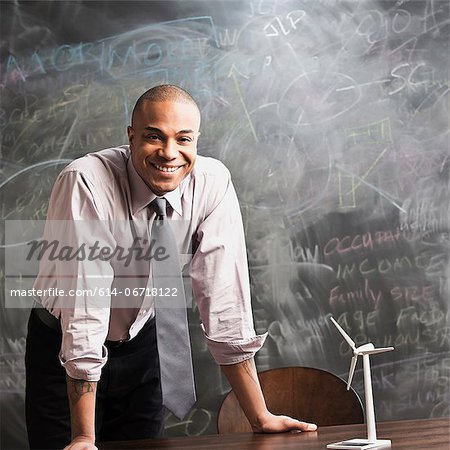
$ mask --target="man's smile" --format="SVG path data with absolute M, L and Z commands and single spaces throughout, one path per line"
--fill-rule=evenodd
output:
M 177 166 L 171 165 L 161 165 L 151 162 L 150 164 L 160 172 L 171 173 L 177 172 L 180 168 L 185 167 L 186 164 Z

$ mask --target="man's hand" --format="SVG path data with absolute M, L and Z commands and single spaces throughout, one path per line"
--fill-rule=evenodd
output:
M 93 441 L 92 438 L 80 436 L 79 436 L 75 438 L 74 438 L 70 444 L 63 449 L 64 450 L 98 450 Z
M 287 416 L 278 416 L 273 414 L 268 411 L 258 378 L 253 358 L 233 365 L 225 365 L 221 366 L 246 416 L 249 421 L 254 432 L 265 433 L 274 433 L 292 431 L 314 431 L 318 428 L 315 424 L 311 424 L 297 420 Z
M 275 433 L 291 431 L 313 431 L 317 430 L 317 425 L 310 423 L 305 422 L 294 419 L 288 416 L 279 415 L 275 415 L 269 412 L 268 412 L 260 418 L 252 428 L 254 432 L 261 433 Z

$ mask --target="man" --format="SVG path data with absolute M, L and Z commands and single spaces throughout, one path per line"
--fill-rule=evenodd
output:
M 315 430 L 316 426 L 283 416 L 274 416 L 267 410 L 257 377 L 253 358 L 266 336 L 256 336 L 253 327 L 243 227 L 236 196 L 228 171 L 219 161 L 196 155 L 200 124 L 199 107 L 187 92 L 176 86 L 162 85 L 148 90 L 137 101 L 128 130 L 129 145 L 89 154 L 68 165 L 57 178 L 50 200 L 45 236 L 64 235 L 70 242 L 73 233 L 67 231 L 74 223 L 77 233 L 71 243 L 79 246 L 100 239 L 103 246 L 131 248 L 136 240 L 127 230 L 158 218 L 153 206 L 157 197 L 168 202 L 167 214 L 173 224 L 177 219 L 188 226 L 178 245 L 181 255 L 188 253 L 188 241 L 193 249 L 190 273 L 194 296 L 198 306 L 210 351 L 230 382 L 254 430 L 258 432 L 281 432 L 291 430 Z M 160 436 L 163 428 L 163 403 L 156 338 L 155 321 L 155 303 L 152 295 L 135 300 L 125 288 L 127 282 L 145 287 L 152 269 L 133 266 L 131 276 L 129 266 L 104 258 L 80 261 L 73 257 L 66 266 L 59 260 L 42 261 L 35 288 L 56 287 L 78 292 L 69 304 L 51 296 L 36 299 L 43 308 L 34 308 L 30 317 L 26 354 L 27 383 L 26 392 L 27 426 L 31 448 L 95 449 L 95 440 L 137 439 Z M 79 288 L 94 288 L 99 286 L 108 294 L 110 287 L 119 288 L 114 296 L 92 300 Z M 93 221 L 110 224 L 100 232 L 80 230 L 79 224 Z M 127 223 L 127 229 L 117 233 L 118 223 Z

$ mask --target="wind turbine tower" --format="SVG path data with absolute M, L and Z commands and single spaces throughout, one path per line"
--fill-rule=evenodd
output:
M 357 362 L 358 356 L 363 356 L 364 383 L 365 397 L 366 422 L 367 426 L 367 439 L 352 439 L 327 445 L 327 449 L 347 449 L 360 450 L 386 448 L 390 448 L 391 440 L 384 440 L 377 439 L 375 416 L 371 376 L 370 359 L 370 355 L 394 350 L 394 347 L 389 347 L 375 348 L 372 343 L 368 343 L 358 347 L 357 348 L 355 343 L 332 316 L 331 320 L 343 337 L 353 350 L 353 356 L 351 361 L 347 386 L 348 391 L 350 388 Z

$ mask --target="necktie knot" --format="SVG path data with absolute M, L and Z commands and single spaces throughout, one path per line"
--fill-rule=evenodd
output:
M 155 198 L 151 203 L 152 207 L 156 214 L 156 218 L 158 219 L 162 219 L 166 218 L 166 214 L 167 202 L 165 198 L 160 198 Z

